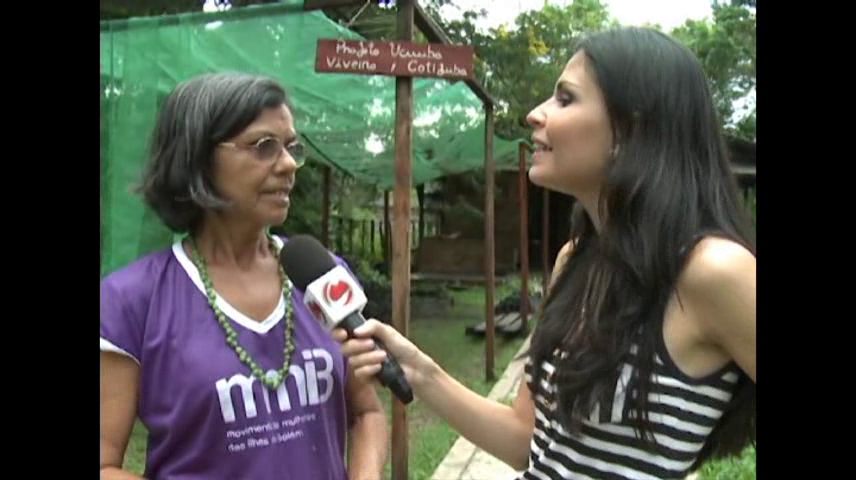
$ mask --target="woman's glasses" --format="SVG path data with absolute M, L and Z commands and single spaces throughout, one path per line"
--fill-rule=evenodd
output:
M 285 146 L 282 141 L 275 137 L 265 137 L 252 144 L 248 145 L 242 145 L 230 142 L 220 143 L 224 146 L 241 149 L 249 149 L 254 150 L 258 158 L 263 161 L 275 161 L 279 159 L 285 149 L 292 158 L 296 163 L 298 168 L 305 164 L 306 156 L 305 147 L 302 143 L 295 141 Z

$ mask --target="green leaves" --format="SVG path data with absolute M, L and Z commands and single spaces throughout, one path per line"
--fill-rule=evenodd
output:
M 503 105 L 497 112 L 497 134 L 509 137 L 526 136 L 525 115 L 551 94 L 555 81 L 572 54 L 577 40 L 586 33 L 619 25 L 609 14 L 607 7 L 598 0 L 577 0 L 568 6 L 545 5 L 542 9 L 525 12 L 517 17 L 513 26 L 504 26 L 485 32 L 478 31 L 475 24 L 484 12 L 465 12 L 462 20 L 444 22 L 438 17 L 454 43 L 474 45 L 476 53 L 476 76 Z M 685 44 L 698 56 L 710 81 L 716 105 L 728 133 L 753 141 L 755 134 L 754 106 L 735 114 L 735 103 L 754 90 L 756 61 L 754 1 L 732 0 L 728 2 L 713 2 L 711 20 L 691 20 L 672 31 L 672 35 Z
M 525 117 L 530 110 L 551 95 L 557 78 L 572 54 L 575 41 L 582 33 L 601 29 L 610 25 L 610 20 L 606 7 L 598 0 L 578 0 L 569 6 L 546 5 L 542 10 L 526 12 L 517 17 L 514 26 L 502 26 L 485 33 L 477 31 L 475 23 L 481 15 L 476 12 L 465 12 L 463 20 L 446 22 L 445 28 L 454 43 L 473 45 L 476 53 L 476 76 L 502 104 L 497 113 L 496 126 L 497 134 L 509 138 L 527 135 Z
M 709 78 L 717 108 L 727 130 L 732 134 L 748 140 L 755 140 L 755 109 L 751 108 L 747 113 L 735 115 L 735 103 L 746 96 L 755 89 L 756 69 L 756 21 L 754 9 L 745 5 L 755 3 L 736 0 L 729 4 L 714 3 L 712 7 L 713 13 L 713 20 L 688 20 L 684 25 L 673 30 L 672 34 L 690 48 L 699 58 Z

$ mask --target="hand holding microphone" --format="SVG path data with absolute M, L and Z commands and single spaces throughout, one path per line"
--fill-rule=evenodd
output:
M 363 378 L 375 374 L 382 385 L 389 388 L 405 405 L 413 400 L 413 393 L 404 372 L 396 360 L 400 352 L 402 359 L 409 359 L 417 349 L 395 330 L 374 320 L 367 322 L 362 315 L 362 310 L 368 301 L 365 294 L 345 268 L 336 264 L 329 252 L 313 236 L 299 235 L 291 238 L 284 246 L 280 255 L 280 260 L 285 271 L 298 289 L 304 292 L 304 303 L 329 332 L 339 328 L 344 332 L 334 336 L 340 342 L 358 335 L 354 332 L 361 327 L 369 334 L 377 334 L 375 340 L 354 340 L 343 344 L 343 354 L 348 356 L 356 374 Z M 385 341 L 390 341 L 394 349 L 389 356 L 383 350 Z
M 411 342 L 392 327 L 373 319 L 369 319 L 352 334 L 341 328 L 334 329 L 332 333 L 334 338 L 342 344 L 342 353 L 347 357 L 354 370 L 355 375 L 359 378 L 369 378 L 381 371 L 382 363 L 387 357 L 387 352 L 395 358 L 405 374 L 406 380 L 417 387 L 423 376 L 434 363 Z M 378 350 L 374 345 L 379 342 L 385 350 Z

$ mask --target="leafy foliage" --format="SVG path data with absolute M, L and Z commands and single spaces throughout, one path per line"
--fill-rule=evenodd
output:
M 501 26 L 486 33 L 479 32 L 474 23 L 486 12 L 465 12 L 462 20 L 447 22 L 445 28 L 454 43 L 473 45 L 476 55 L 475 75 L 501 103 L 497 110 L 496 129 L 498 135 L 508 138 L 527 136 L 526 115 L 532 107 L 539 104 L 552 92 L 554 84 L 565 64 L 572 54 L 575 42 L 583 33 L 602 29 L 615 23 L 610 21 L 607 9 L 599 0 L 579 0 L 567 6 L 546 5 L 543 9 L 525 12 L 517 17 L 514 29 Z
M 756 21 L 754 8 L 749 8 L 743 4 L 755 2 L 734 1 L 729 4 L 716 2 L 712 5 L 713 21 L 688 20 L 684 25 L 674 30 L 672 34 L 696 53 L 702 63 L 710 81 L 717 107 L 721 116 L 726 122 L 727 130 L 736 136 L 749 140 L 755 141 L 755 106 L 734 124 L 728 121 L 734 116 L 734 105 L 737 100 L 745 97 L 756 88 Z
M 468 11 L 463 14 L 463 20 L 445 21 L 435 17 L 445 28 L 454 43 L 473 45 L 476 53 L 476 76 L 502 104 L 497 113 L 497 133 L 508 138 L 526 136 L 525 114 L 551 94 L 555 82 L 574 50 L 576 41 L 582 34 L 619 25 L 610 15 L 607 6 L 597 0 L 578 0 L 566 6 L 546 5 L 541 9 L 525 12 L 516 18 L 513 27 L 501 26 L 482 33 L 476 26 L 476 21 L 485 15 L 486 11 Z M 754 106 L 732 124 L 727 123 L 734 113 L 734 103 L 754 90 L 756 61 L 754 1 L 733 0 L 729 2 L 713 2 L 713 20 L 690 20 L 670 33 L 690 48 L 699 57 L 710 80 L 718 109 L 730 133 L 752 141 L 755 136 L 755 115 Z M 659 29 L 658 25 L 647 25 Z
M 740 456 L 711 462 L 704 465 L 699 472 L 699 480 L 754 480 L 757 478 L 756 473 L 756 447 L 748 447 Z
M 455 43 L 473 45 L 476 53 L 475 75 L 501 104 L 497 110 L 496 129 L 498 135 L 510 138 L 527 136 L 526 114 L 551 94 L 555 82 L 574 50 L 576 40 L 585 33 L 619 25 L 611 17 L 606 6 L 598 0 L 578 0 L 567 6 L 546 5 L 542 9 L 525 12 L 517 17 L 513 27 L 499 27 L 482 33 L 476 26 L 476 21 L 486 15 L 485 11 L 466 11 L 461 20 L 447 21 L 435 16 Z M 727 133 L 746 140 L 755 141 L 755 106 L 751 103 L 748 109 L 735 115 L 735 102 L 746 97 L 755 87 L 756 47 L 755 1 L 733 0 L 729 2 L 715 2 L 712 6 L 713 15 L 711 20 L 690 20 L 670 33 L 698 56 L 710 81 L 714 100 Z M 477 185 L 482 181 L 480 171 L 467 174 Z M 661 30 L 658 25 L 646 25 Z
M 441 26 L 454 43 L 473 45 L 476 53 L 476 77 L 499 102 L 496 120 L 496 133 L 507 138 L 524 137 L 528 135 L 525 117 L 529 110 L 543 101 L 552 92 L 555 80 L 572 54 L 577 40 L 582 34 L 618 25 L 601 0 L 578 0 L 566 6 L 546 5 L 542 9 L 525 12 L 516 18 L 513 27 L 504 26 L 484 32 L 476 28 L 476 21 L 487 14 L 485 10 L 464 12 L 462 20 L 445 21 L 438 12 L 443 5 L 454 4 L 455 0 L 422 0 L 423 7 Z M 730 134 L 755 141 L 755 110 L 754 105 L 740 118 L 727 122 L 734 116 L 734 102 L 755 89 L 756 50 L 755 45 L 755 2 L 750 0 L 719 0 L 712 4 L 712 20 L 689 20 L 671 33 L 696 53 L 709 77 L 718 109 Z M 320 235 L 322 178 L 321 167 L 311 162 L 300 171 L 294 195 L 295 206 L 286 225 L 288 232 Z M 366 208 L 379 193 L 376 188 L 360 184 L 334 170 L 331 191 L 331 215 L 363 217 L 375 214 L 372 209 Z M 372 38 L 391 39 L 395 37 L 395 10 L 371 6 L 332 9 L 326 14 Z M 202 9 L 203 0 L 102 0 L 101 19 L 197 11 Z M 234 7 L 265 3 L 271 0 L 216 0 Z M 464 175 L 477 190 L 483 184 L 483 171 Z M 474 221 L 480 216 L 482 205 L 458 205 L 457 209 L 472 213 Z M 426 41 L 417 30 L 416 41 Z M 437 128 L 445 131 L 449 127 L 442 125 Z

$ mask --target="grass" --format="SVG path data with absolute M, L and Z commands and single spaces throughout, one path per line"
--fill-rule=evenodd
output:
M 450 314 L 442 318 L 413 318 L 410 323 L 409 336 L 421 349 L 437 361 L 449 374 L 479 394 L 487 395 L 494 384 L 485 380 L 484 356 L 484 341 L 464 335 L 465 327 L 481 322 L 484 316 L 484 291 L 480 287 L 454 292 L 455 304 Z M 434 415 L 417 399 L 407 407 L 409 446 L 408 471 L 412 480 L 427 480 L 448 452 L 458 436 L 444 421 Z M 138 421 L 131 435 L 125 459 L 125 469 L 140 475 L 144 470 L 146 442 L 146 430 Z M 496 344 L 495 374 L 498 379 L 523 342 L 522 338 L 507 340 L 497 335 Z M 391 396 L 386 389 L 378 389 L 386 410 L 390 430 L 392 425 L 391 414 Z M 497 288 L 495 296 L 496 301 L 502 298 L 512 286 Z M 386 466 L 386 478 L 390 477 L 391 457 Z
M 464 336 L 466 326 L 480 322 L 484 315 L 484 294 L 482 288 L 455 292 L 455 304 L 452 314 L 445 318 L 419 319 L 411 321 L 409 337 L 425 352 L 429 355 L 452 376 L 475 392 L 486 396 L 495 383 L 485 381 L 484 354 L 484 340 Z M 435 416 L 417 399 L 408 408 L 409 458 L 408 462 L 409 478 L 416 480 L 428 479 L 448 452 L 458 437 L 457 433 L 439 418 Z M 496 336 L 495 374 L 498 379 L 523 342 L 523 338 L 510 340 Z M 382 398 L 387 408 L 388 418 L 391 426 L 391 405 L 388 392 L 381 391 Z M 497 289 L 496 299 L 502 298 L 506 289 Z M 388 479 L 390 467 L 388 462 L 387 473 Z
M 138 420 L 134 425 L 125 456 L 124 469 L 142 476 L 145 467 L 146 449 L 147 440 L 146 439 L 147 432 L 144 426 Z
M 484 368 L 484 341 L 463 335 L 465 327 L 481 321 L 484 314 L 484 294 L 482 288 L 455 292 L 455 305 L 450 315 L 444 318 L 411 319 L 409 337 L 455 378 L 479 394 L 487 395 L 494 383 L 485 381 Z M 416 399 L 407 409 L 409 442 L 409 453 L 408 468 L 411 480 L 427 480 L 445 456 L 457 438 L 457 434 Z M 749 448 L 738 458 L 717 461 L 706 464 L 699 471 L 699 480 L 752 480 L 756 479 L 755 448 Z M 137 422 L 131 437 L 125 459 L 125 468 L 140 475 L 143 471 L 145 458 L 146 432 L 143 426 Z M 522 343 L 522 339 L 506 340 L 497 335 L 496 348 L 495 374 L 499 377 Z M 388 420 L 391 429 L 391 407 L 390 394 L 384 389 L 378 389 L 386 408 Z M 497 289 L 496 300 L 503 298 L 509 287 Z M 390 462 L 386 463 L 386 478 L 390 478 Z
M 737 458 L 728 459 L 710 462 L 702 466 L 699 472 L 699 480 L 754 480 L 756 477 L 756 449 L 753 447 L 749 447 Z

